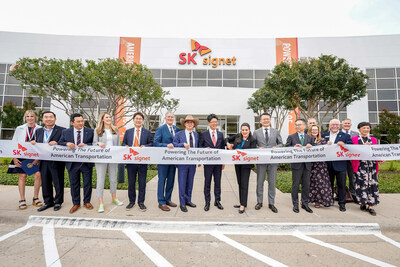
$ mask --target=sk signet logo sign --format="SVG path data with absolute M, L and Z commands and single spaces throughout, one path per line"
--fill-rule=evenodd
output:
M 207 46 L 201 45 L 200 43 L 195 40 L 191 39 L 191 51 L 195 53 L 180 53 L 179 56 L 180 60 L 178 63 L 181 65 L 188 64 L 188 65 L 192 64 L 197 65 L 195 58 L 199 52 L 201 57 L 213 51 Z M 220 65 L 236 65 L 236 61 L 237 59 L 236 57 L 228 58 L 212 58 L 210 54 L 207 59 L 207 57 L 203 58 L 203 65 L 210 65 L 214 68 L 218 67 Z
M 144 161 L 150 161 L 150 156 L 146 157 L 141 157 L 137 155 L 141 154 L 137 151 L 131 148 L 129 148 L 129 153 L 123 155 L 123 160 L 134 160 L 139 162 Z

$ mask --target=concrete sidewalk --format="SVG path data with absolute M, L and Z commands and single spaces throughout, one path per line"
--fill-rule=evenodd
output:
M 347 212 L 340 212 L 336 202 L 334 207 L 316 209 L 311 204 L 314 213 L 310 214 L 301 209 L 299 214 L 293 213 L 290 194 L 277 191 L 275 204 L 279 211 L 277 215 L 268 209 L 267 196 L 267 181 L 264 188 L 264 207 L 258 211 L 254 209 L 256 202 L 256 175 L 253 171 L 250 178 L 248 206 L 244 214 L 239 214 L 237 209 L 233 208 L 233 204 L 238 204 L 238 188 L 234 169 L 231 164 L 224 169 L 222 179 L 222 198 L 221 202 L 224 207 L 222 211 L 213 206 L 213 190 L 211 207 L 208 212 L 204 212 L 204 196 L 203 192 L 204 176 L 202 167 L 197 168 L 194 185 L 192 201 L 197 204 L 197 208 L 189 208 L 187 213 L 181 212 L 179 208 L 172 208 L 170 212 L 163 212 L 158 208 L 157 197 L 157 176 L 147 184 L 145 205 L 147 206 L 147 212 L 141 212 L 137 205 L 130 211 L 126 211 L 125 207 L 128 203 L 127 191 L 123 190 L 118 191 L 117 196 L 125 205 L 118 207 L 111 203 L 111 197 L 107 189 L 104 194 L 105 212 L 101 214 L 97 213 L 98 202 L 96 198 L 95 189 L 93 189 L 92 198 L 93 210 L 88 210 L 83 207 L 73 214 L 68 214 L 72 205 L 69 187 L 65 189 L 64 202 L 61 211 L 55 212 L 52 208 L 42 212 L 37 212 L 37 208 L 31 205 L 31 201 L 33 194 L 33 187 L 26 187 L 27 209 L 22 211 L 18 210 L 19 195 L 17 186 L 10 186 L 0 185 L 0 223 L 8 223 L 25 224 L 30 215 L 77 217 L 138 220 L 201 221 L 226 222 L 244 222 L 293 223 L 378 223 L 383 231 L 400 231 L 400 194 L 380 194 L 381 203 L 375 208 L 378 216 L 374 217 L 365 212 L 360 211 L 359 206 L 353 203 L 347 203 Z M 176 178 L 172 201 L 178 204 L 178 190 Z M 41 191 L 39 197 L 42 201 Z

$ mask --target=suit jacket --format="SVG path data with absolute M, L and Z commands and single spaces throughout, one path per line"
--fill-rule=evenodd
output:
M 155 132 L 154 141 L 154 146 L 157 147 L 167 147 L 168 144 L 173 143 L 173 139 L 174 137 L 169 130 L 169 128 L 167 124 L 165 124 L 163 125 L 158 127 Z M 174 130 L 175 134 L 181 130 L 177 127 L 178 126 L 173 125 L 172 126 Z
M 58 143 L 61 137 L 62 131 L 66 129 L 65 128 L 60 126 L 55 125 L 49 139 L 49 142 L 54 141 L 55 141 Z M 37 143 L 43 143 L 44 135 L 44 128 L 39 128 L 35 133 L 35 134 L 33 138 Z M 50 164 L 56 168 L 58 167 L 62 167 L 64 169 L 63 165 L 64 167 L 65 162 L 57 161 L 46 161 Z M 39 167 L 40 167 L 42 160 L 39 163 Z
M 21 125 L 16 128 L 13 136 L 12 141 L 20 142 L 21 143 L 26 142 L 26 133 L 28 129 L 27 123 L 26 123 L 22 125 Z M 37 130 L 41 128 L 41 126 L 40 126 L 35 123 L 35 127 L 33 133 L 33 137 Z
M 206 130 L 201 133 L 199 137 L 199 147 L 202 148 L 206 148 L 208 147 L 218 149 L 224 149 L 226 145 L 223 134 L 222 132 L 216 130 L 217 139 L 216 146 L 214 146 L 209 130 Z
M 300 138 L 299 137 L 298 132 L 288 136 L 286 143 L 286 147 L 293 147 L 297 144 L 301 144 Z M 309 135 L 304 133 L 304 146 L 306 146 L 308 144 L 315 145 L 314 139 Z M 291 163 L 291 168 L 294 169 L 300 169 L 303 163 Z M 306 162 L 305 165 L 308 170 L 311 170 L 312 165 L 311 162 Z
M 185 143 L 189 144 L 189 140 L 186 140 L 186 137 L 185 130 L 182 130 L 175 134 L 175 136 L 173 140 L 173 145 L 176 147 L 184 147 L 184 143 Z M 195 139 L 195 148 L 198 148 L 199 146 L 199 134 L 196 132 L 192 131 L 193 134 Z
M 270 127 L 270 129 L 268 133 L 269 135 L 269 139 L 267 144 L 265 138 L 264 134 L 263 129 L 262 127 L 256 130 L 255 130 L 253 135 L 257 142 L 257 147 L 271 148 L 275 146 L 278 147 L 283 147 L 283 144 L 282 139 L 280 133 L 277 129 Z
M 328 168 L 328 169 L 332 169 L 336 171 L 346 171 L 347 169 L 347 161 L 333 161 L 331 162 L 327 162 Z M 338 143 L 340 141 L 344 142 L 346 144 L 353 144 L 353 143 L 349 134 L 344 133 L 341 131 L 339 131 L 336 138 L 334 142 L 334 144 Z M 330 133 L 331 132 L 326 132 L 328 133 L 323 133 L 321 136 L 323 139 L 324 137 L 327 142 L 329 141 Z
M 66 146 L 67 142 L 75 143 L 74 136 L 74 129 L 72 126 L 71 128 L 65 129 L 62 132 L 60 139 L 58 143 L 59 145 Z M 83 143 L 87 145 L 92 145 L 93 142 L 94 130 L 90 128 L 84 127 L 83 130 L 83 138 L 82 143 Z M 72 166 L 72 162 L 67 162 L 66 165 L 67 169 L 70 170 Z M 81 164 L 85 164 L 89 167 L 93 167 L 94 163 L 83 163 Z
M 244 143 L 242 149 L 252 149 L 257 147 L 257 143 L 255 138 L 252 136 L 250 136 Z M 226 142 L 228 142 L 234 145 L 234 149 L 236 145 L 235 142 L 234 144 L 235 139 L 241 135 L 239 132 L 238 134 L 231 136 L 226 139 Z M 254 164 L 242 164 L 240 165 L 244 168 L 253 168 L 254 166 Z
M 142 146 L 150 147 L 153 146 L 153 140 L 152 135 L 150 131 L 142 127 L 140 136 L 139 145 Z M 135 128 L 131 128 L 126 131 L 123 139 L 122 146 L 126 146 L 127 145 L 131 147 L 134 143 Z
M 106 144 L 107 142 L 107 136 L 104 130 L 102 137 L 98 136 L 96 129 L 94 132 L 93 143 L 93 145 L 98 145 L 99 142 Z M 120 146 L 119 135 L 118 130 L 116 134 L 112 134 L 112 140 L 113 146 Z

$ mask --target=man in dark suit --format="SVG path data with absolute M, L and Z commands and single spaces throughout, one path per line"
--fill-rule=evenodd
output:
M 300 183 L 302 184 L 301 201 L 301 207 L 310 213 L 314 212 L 308 207 L 309 195 L 310 180 L 311 166 L 311 162 L 291 163 L 292 173 L 292 189 L 291 193 L 293 206 L 293 211 L 298 214 L 299 210 L 298 193 Z M 309 135 L 305 134 L 306 121 L 303 119 L 297 119 L 295 122 L 295 127 L 297 132 L 287 137 L 286 147 L 303 147 L 310 148 L 314 143 L 313 138 Z
M 186 212 L 188 211 L 186 206 L 194 208 L 197 206 L 191 201 L 194 177 L 196 169 L 196 164 L 191 164 L 189 165 L 178 165 L 178 177 L 179 193 L 180 207 L 181 211 Z M 185 130 L 183 130 L 177 133 L 174 138 L 173 143 L 175 147 L 185 147 L 186 149 L 198 147 L 199 135 L 192 129 L 197 126 L 200 121 L 189 114 L 185 119 L 181 118 L 180 123 L 185 126 Z
M 158 185 L 157 196 L 159 207 L 162 211 L 170 211 L 169 205 L 171 207 L 176 207 L 177 205 L 171 201 L 171 197 L 174 185 L 176 166 L 174 165 L 170 165 L 158 164 Z M 167 112 L 165 119 L 165 124 L 157 128 L 155 133 L 154 140 L 154 147 L 166 147 L 171 149 L 175 146 L 172 144 L 175 134 L 181 130 L 177 126 L 173 125 L 175 118 L 174 114 L 171 112 Z
M 94 163 L 76 162 L 67 162 L 66 165 L 68 171 L 70 183 L 73 206 L 68 212 L 73 213 L 80 208 L 80 176 L 82 172 L 84 188 L 84 206 L 88 209 L 93 209 L 92 203 L 90 203 L 92 191 L 92 174 Z M 94 133 L 94 130 L 83 126 L 85 122 L 81 114 L 75 113 L 70 116 L 70 120 L 73 127 L 68 129 L 63 130 L 62 134 L 59 141 L 59 145 L 68 146 L 71 150 L 88 145 L 92 145 Z
M 54 211 L 60 210 L 64 199 L 64 178 L 65 162 L 59 161 L 51 161 L 41 160 L 39 163 L 39 168 L 42 180 L 42 192 L 45 205 L 44 205 L 37 210 L 40 212 L 54 206 Z M 42 113 L 42 120 L 44 124 L 44 127 L 37 130 L 31 143 L 34 145 L 37 143 L 48 143 L 49 146 L 57 145 L 62 133 L 65 128 L 56 125 L 56 116 L 54 112 L 50 111 L 46 111 Z M 54 183 L 55 197 L 53 195 L 53 185 Z
M 147 168 L 147 164 L 127 164 L 128 178 L 128 189 L 129 203 L 126 207 L 126 211 L 132 209 L 135 203 L 136 199 L 136 179 L 138 179 L 139 186 L 138 201 L 138 205 L 141 211 L 145 212 L 148 208 L 144 205 L 146 189 Z M 133 122 L 135 127 L 127 130 L 124 136 L 122 145 L 132 147 L 149 147 L 153 146 L 153 139 L 150 131 L 143 128 L 144 119 L 144 115 L 140 112 L 136 112 L 133 116 Z
M 345 207 L 346 199 L 346 181 L 347 161 L 346 160 L 342 161 L 337 161 L 327 162 L 330 179 L 332 190 L 334 193 L 335 176 L 336 177 L 339 199 L 339 210 L 345 213 L 346 209 Z M 330 131 L 321 135 L 321 137 L 326 139 L 327 142 L 330 142 L 341 146 L 345 144 L 352 144 L 352 141 L 350 135 L 339 131 L 340 125 L 340 121 L 337 119 L 332 119 L 329 123 L 329 127 Z
M 214 175 L 214 192 L 215 200 L 214 204 L 218 209 L 223 210 L 223 207 L 220 202 L 221 200 L 221 180 L 223 165 L 204 165 L 204 172 L 205 180 L 204 187 L 205 205 L 204 210 L 208 211 L 210 207 L 211 196 L 210 193 L 212 176 Z M 201 133 L 199 137 L 199 147 L 204 148 L 225 149 L 225 143 L 223 133 L 217 130 L 218 124 L 218 117 L 214 114 L 210 114 L 207 118 L 209 129 Z

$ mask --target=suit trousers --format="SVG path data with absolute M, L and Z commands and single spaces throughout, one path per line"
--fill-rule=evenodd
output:
M 256 186 L 257 202 L 259 203 L 263 203 L 263 196 L 265 177 L 267 173 L 268 185 L 268 203 L 274 205 L 275 203 L 276 187 L 275 183 L 276 185 L 277 172 L 278 164 L 257 164 L 257 188 Z
M 237 180 L 239 188 L 239 195 L 240 205 L 242 205 L 247 208 L 248 190 L 249 180 L 251 169 L 252 168 L 245 167 L 242 165 L 235 165 L 235 170 L 237 178 Z
M 291 193 L 292 201 L 293 206 L 297 206 L 299 205 L 298 196 L 299 185 L 301 184 L 302 185 L 301 196 L 301 200 L 302 204 L 308 204 L 309 200 L 310 181 L 310 177 L 311 171 L 306 168 L 305 163 L 301 163 L 301 167 L 298 169 L 293 169 L 292 167 L 292 189 Z
M 333 196 L 334 194 L 334 186 L 335 178 L 336 176 L 336 181 L 338 189 L 339 205 L 345 205 L 346 201 L 346 170 L 344 171 L 336 171 L 332 168 L 329 168 L 329 175 L 331 183 L 332 191 Z
M 210 192 L 211 190 L 211 186 L 212 176 L 214 176 L 214 193 L 215 201 L 220 201 L 221 199 L 221 183 L 222 169 L 222 165 L 204 165 L 204 174 L 205 178 L 204 189 L 205 202 L 208 203 L 211 201 L 211 196 Z
M 349 190 L 354 199 L 355 195 L 356 197 L 355 188 L 355 177 L 353 172 L 353 168 L 351 162 L 352 161 L 347 161 L 347 174 L 349 182 Z
M 91 199 L 92 189 L 92 176 L 93 166 L 88 166 L 86 163 L 74 162 L 71 167 L 68 171 L 70 183 L 71 190 L 71 194 L 73 205 L 80 205 L 80 176 L 82 172 L 83 183 L 84 187 L 84 203 L 90 203 Z
M 192 192 L 193 187 L 194 177 L 196 170 L 196 165 L 179 165 L 177 166 L 178 170 L 178 177 L 179 193 L 179 197 L 180 205 L 184 206 L 187 202 L 191 202 Z
M 56 162 L 58 163 L 47 161 L 40 161 L 40 169 L 42 184 L 42 191 L 44 202 L 47 205 L 62 204 L 64 199 L 64 178 L 65 162 Z M 55 197 L 53 197 L 53 183 L 54 185 L 55 193 Z
M 138 195 L 138 203 L 144 203 L 145 199 L 146 188 L 147 166 L 147 164 L 127 164 L 128 180 L 128 192 L 129 202 L 134 203 L 135 203 L 136 199 L 136 178 L 138 177 L 139 190 Z
M 171 202 L 171 197 L 174 185 L 175 175 L 176 169 L 175 165 L 158 165 L 158 183 L 157 196 L 158 202 L 161 206 L 166 204 L 166 202 Z
M 105 181 L 106 171 L 108 170 L 110 186 L 110 192 L 111 194 L 116 193 L 117 187 L 117 174 L 118 164 L 114 163 L 97 163 L 95 164 L 96 168 L 97 177 L 96 196 L 99 198 L 103 198 L 104 187 Z

